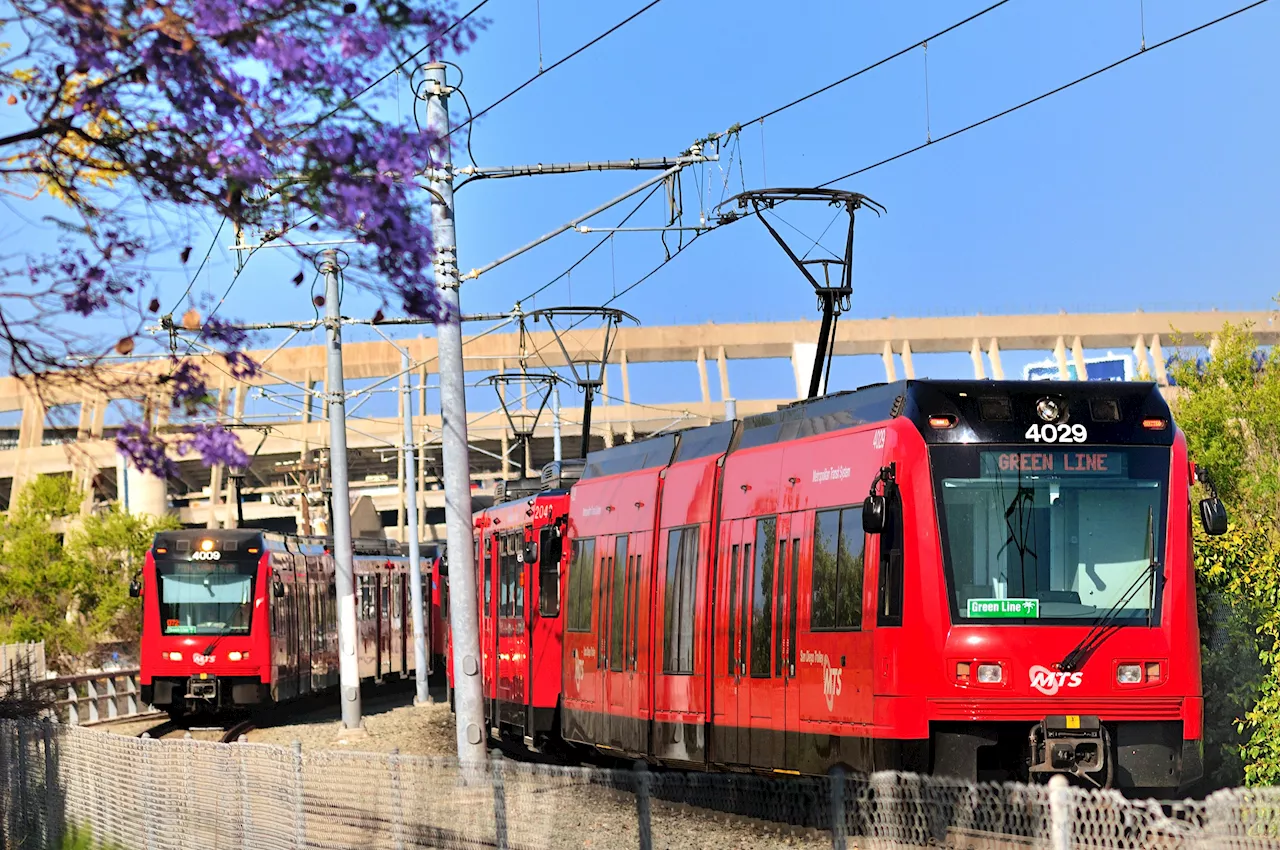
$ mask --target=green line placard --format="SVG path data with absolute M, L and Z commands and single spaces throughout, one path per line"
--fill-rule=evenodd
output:
M 969 599 L 967 605 L 967 617 L 972 618 L 1039 618 L 1039 600 L 1034 598 L 1029 599 Z

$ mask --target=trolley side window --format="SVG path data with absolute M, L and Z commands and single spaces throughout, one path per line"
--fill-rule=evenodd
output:
M 731 549 L 729 573 L 728 624 L 727 657 L 727 675 L 732 676 L 736 675 L 738 670 L 738 645 L 737 630 L 738 608 L 738 581 L 740 566 L 740 557 L 739 544 L 732 544 Z
M 609 651 L 610 669 L 616 672 L 622 671 L 624 659 L 624 627 L 630 592 L 630 576 L 627 570 L 628 560 L 628 535 L 619 535 L 615 540 L 615 552 L 611 565 L 612 571 Z
M 901 501 L 897 485 L 886 485 L 888 513 L 885 529 L 880 536 L 880 555 L 877 624 L 881 626 L 902 626 L 902 620 L 904 587 L 903 554 L 903 522 Z
M 771 673 L 772 611 L 776 541 L 776 517 L 758 520 L 756 526 L 756 558 L 752 604 L 750 675 L 754 678 L 769 678 Z
M 860 506 L 819 512 L 816 516 L 812 562 L 812 586 L 811 629 L 816 630 L 857 630 L 861 627 L 865 536 L 862 530 Z
M 573 540 L 569 579 L 567 619 L 566 627 L 568 631 L 587 632 L 591 631 L 592 613 L 592 593 L 594 581 L 594 568 L 595 538 Z
M 543 617 L 557 617 L 560 612 L 560 572 L 563 544 L 563 538 L 558 532 L 557 527 L 549 526 L 541 529 L 538 549 L 539 565 L 539 614 Z
M 668 542 L 664 612 L 664 653 L 663 672 L 669 674 L 690 674 L 694 672 L 694 634 L 698 560 L 698 544 L 699 528 L 695 526 L 668 531 Z

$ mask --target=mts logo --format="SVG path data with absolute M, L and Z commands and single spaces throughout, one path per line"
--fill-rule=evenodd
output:
M 1078 672 L 1071 673 L 1051 670 L 1040 665 L 1036 665 L 1029 668 L 1030 686 L 1048 696 L 1053 696 L 1062 688 L 1077 688 L 1082 682 L 1082 673 Z
M 842 692 L 842 669 L 829 666 L 824 659 L 823 676 L 823 692 L 829 711 L 833 711 L 835 698 Z

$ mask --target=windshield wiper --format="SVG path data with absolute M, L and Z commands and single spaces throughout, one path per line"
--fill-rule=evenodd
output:
M 224 625 L 204 651 L 204 655 L 211 655 L 217 644 L 225 637 L 233 633 L 232 630 L 238 627 L 243 616 L 246 610 L 251 610 L 252 603 L 250 602 L 241 605 L 231 623 Z
M 1081 668 L 1089 656 L 1104 642 L 1119 613 L 1134 597 L 1145 581 L 1151 581 L 1150 600 L 1147 611 L 1147 624 L 1151 626 L 1155 597 L 1155 581 L 1158 565 L 1156 558 L 1153 509 L 1149 506 L 1147 543 L 1148 549 L 1148 564 L 1131 585 L 1110 608 L 1094 621 L 1092 628 L 1085 636 L 1057 665 L 1057 669 L 1064 672 L 1073 672 Z

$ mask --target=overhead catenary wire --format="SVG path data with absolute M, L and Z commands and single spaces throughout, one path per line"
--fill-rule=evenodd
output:
M 821 184 L 816 188 L 824 188 L 846 179 L 862 174 L 953 138 L 1025 108 L 1116 68 L 1130 61 L 1221 23 L 1267 3 L 1270 0 L 1256 0 L 1254 2 L 1214 19 L 1147 46 L 1073 80 L 1008 108 L 934 139 L 905 150 L 864 167 L 852 171 Z
M 464 127 L 468 127 L 474 122 L 530 85 L 538 79 L 590 48 L 657 5 L 662 0 L 651 0 L 646 5 L 573 51 L 527 79 L 447 133 L 440 139 L 443 141 Z
M 843 77 L 747 121 L 741 122 L 739 126 L 745 126 L 765 120 L 854 79 L 924 45 L 929 41 L 934 40 L 955 30 L 995 10 L 1011 0 L 999 0 L 991 5 L 967 17 L 917 41 L 877 61 Z M 763 123 L 760 130 L 763 134 Z

